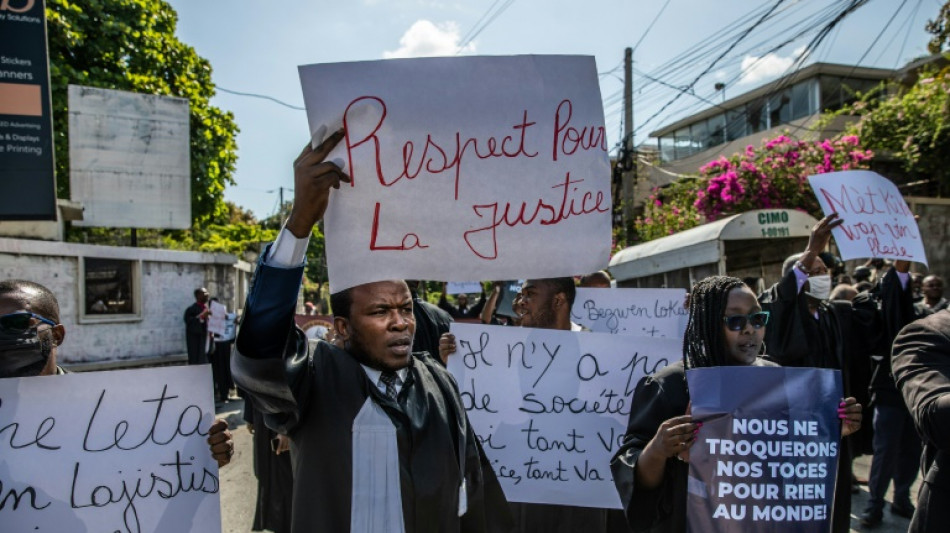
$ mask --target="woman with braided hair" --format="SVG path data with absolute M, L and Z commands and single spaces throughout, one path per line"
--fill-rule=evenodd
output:
M 686 383 L 685 369 L 718 366 L 748 365 L 759 366 L 778 366 L 761 357 L 768 313 L 762 311 L 754 293 L 738 277 L 712 276 L 697 282 L 689 296 L 689 318 L 683 345 L 683 359 L 641 380 L 634 393 L 629 421 L 623 444 L 610 465 L 629 526 L 635 531 L 680 533 L 686 531 L 686 505 L 689 450 L 702 426 L 701 422 L 694 421 L 689 413 L 689 394 Z M 849 434 L 860 428 L 861 408 L 852 397 L 842 402 L 839 416 L 844 421 L 842 434 Z

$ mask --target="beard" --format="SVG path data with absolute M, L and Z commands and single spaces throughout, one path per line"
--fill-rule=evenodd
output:
M 556 314 L 553 305 L 549 305 L 530 315 L 529 320 L 525 321 L 523 316 L 521 325 L 524 327 L 540 328 L 547 329 L 554 329 L 556 322 Z

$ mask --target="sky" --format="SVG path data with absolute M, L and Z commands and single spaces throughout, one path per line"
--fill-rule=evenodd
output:
M 624 48 L 634 47 L 634 129 L 636 143 L 649 142 L 648 133 L 724 99 L 737 96 L 793 70 L 798 57 L 806 65 L 817 61 L 892 69 L 927 53 L 926 21 L 936 16 L 943 0 L 869 0 L 834 26 L 816 46 L 807 45 L 846 3 L 842 0 L 446 0 L 286 0 L 267 2 L 256 0 L 166 0 L 179 13 L 177 36 L 210 62 L 218 93 L 211 103 L 234 114 L 239 128 L 236 185 L 227 188 L 225 198 L 264 218 L 276 211 L 281 186 L 287 202 L 292 199 L 292 162 L 308 140 L 309 133 L 297 69 L 299 65 L 428 56 L 550 54 L 592 55 L 596 58 L 610 147 L 622 138 Z

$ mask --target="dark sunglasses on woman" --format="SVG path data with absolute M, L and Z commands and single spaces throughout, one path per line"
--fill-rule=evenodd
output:
M 751 324 L 754 329 L 760 329 L 768 324 L 769 316 L 769 311 L 761 311 L 745 315 L 740 315 L 724 316 L 723 318 L 727 329 L 731 331 L 740 331 L 744 329 L 747 324 Z

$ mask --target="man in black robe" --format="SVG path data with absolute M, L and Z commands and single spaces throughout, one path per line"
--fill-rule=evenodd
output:
M 313 151 L 308 145 L 295 163 L 295 197 L 292 212 L 277 241 L 264 252 L 250 292 L 232 366 L 236 383 L 254 397 L 255 405 L 264 413 L 267 426 L 290 437 L 294 479 L 292 531 L 299 533 L 360 531 L 451 532 L 509 531 L 511 524 L 504 495 L 468 421 L 456 384 L 445 368 L 426 353 L 410 351 L 415 327 L 410 291 L 403 281 L 383 281 L 354 287 L 332 295 L 336 339 L 344 348 L 318 341 L 311 349 L 303 332 L 294 326 L 293 313 L 302 275 L 307 239 L 327 208 L 330 189 L 349 179 L 335 164 L 323 161 L 344 135 L 340 129 Z
M 483 288 L 479 299 L 474 306 L 469 307 L 468 302 L 468 295 L 464 293 L 458 294 L 456 298 L 457 305 L 450 304 L 447 300 L 446 291 L 447 283 L 443 283 L 442 293 L 439 302 L 438 307 L 448 313 L 454 319 L 479 319 L 486 302 L 486 295 Z
M 207 350 L 208 337 L 207 320 L 211 310 L 208 305 L 209 294 L 206 288 L 199 288 L 194 290 L 195 303 L 186 308 L 183 316 L 183 320 L 186 326 L 186 345 L 188 357 L 188 364 L 203 364 L 208 363 Z
M 449 314 L 437 306 L 422 299 L 419 295 L 419 280 L 407 280 L 406 282 L 409 287 L 413 301 L 413 312 L 416 323 L 416 328 L 413 343 L 413 352 L 419 352 L 424 351 L 433 356 L 437 356 L 439 349 L 439 340 L 442 334 L 447 333 L 453 320 Z
M 924 451 L 921 463 L 923 478 L 918 496 L 917 508 L 908 530 L 909 533 L 925 533 L 943 531 L 950 531 L 950 310 L 942 310 L 906 326 L 896 338 L 893 347 L 892 365 L 894 377 L 918 431 L 924 440 Z
M 865 407 L 869 402 L 868 388 L 871 378 L 871 355 L 885 353 L 889 350 L 887 342 L 913 314 L 911 300 L 901 296 L 910 292 L 909 283 L 892 279 L 879 291 L 880 304 L 872 294 L 862 293 L 850 301 L 828 301 L 831 283 L 827 268 L 819 255 L 830 242 L 832 229 L 844 222 L 835 213 L 822 219 L 813 229 L 804 254 L 787 258 L 782 280 L 758 297 L 764 309 L 771 313 L 769 326 L 766 330 L 765 342 L 767 358 L 783 366 L 841 369 L 845 397 L 853 396 Z M 850 528 L 850 495 L 851 463 L 854 452 L 850 446 L 842 446 L 832 523 L 834 533 L 847 532 Z M 908 271 L 909 263 L 901 262 L 902 273 Z

